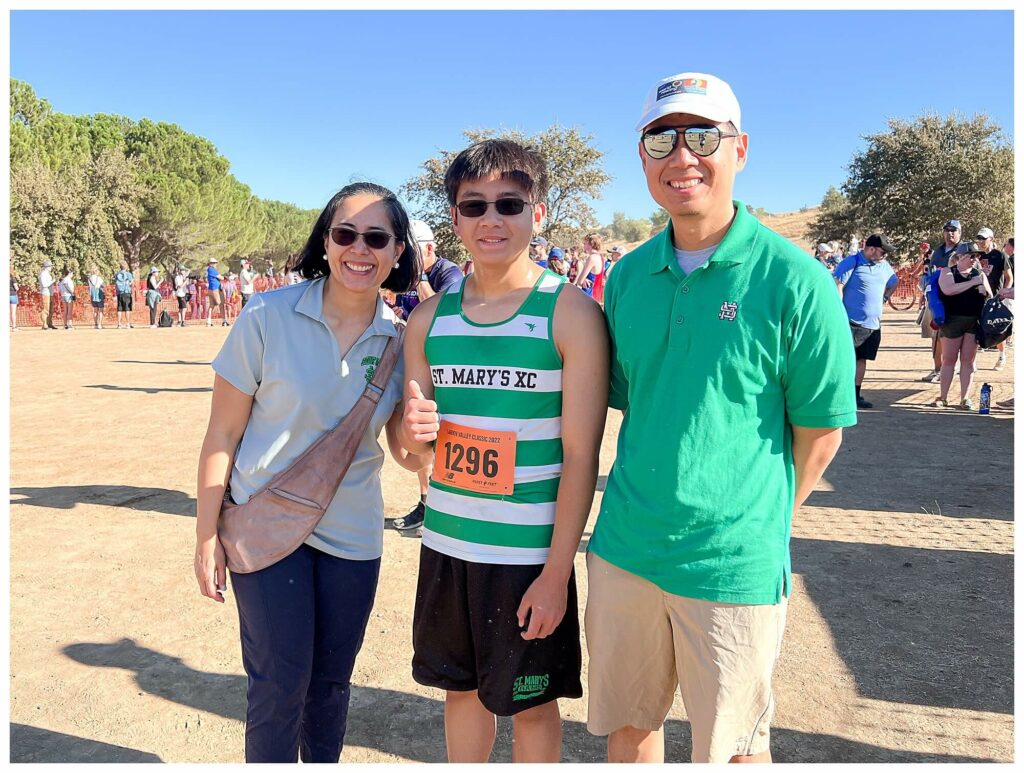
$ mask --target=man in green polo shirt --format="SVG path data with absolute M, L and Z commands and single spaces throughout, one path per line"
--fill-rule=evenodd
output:
M 855 424 L 854 355 L 846 315 L 828 271 L 810 256 L 759 223 L 732 194 L 735 175 L 746 163 L 748 138 L 740 129 L 740 107 L 729 85 L 709 74 L 683 73 L 658 81 L 647 95 L 640 124 L 639 154 L 651 195 L 671 216 L 667 229 L 624 257 L 609 277 L 604 300 L 613 346 L 610 405 L 624 411 L 617 452 L 589 549 L 586 636 L 590 655 L 588 729 L 608 738 L 609 761 L 661 761 L 665 755 L 662 728 L 678 682 L 693 732 L 692 761 L 770 761 L 769 725 L 773 709 L 771 675 L 781 643 L 790 579 L 789 537 L 792 515 L 812 490 L 840 446 L 842 427 Z

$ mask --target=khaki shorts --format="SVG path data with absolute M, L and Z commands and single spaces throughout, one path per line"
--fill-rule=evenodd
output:
M 921 329 L 921 338 L 929 340 L 933 339 L 937 335 L 937 331 L 931 327 L 931 323 L 934 318 L 930 309 L 926 304 L 924 307 L 924 312 L 922 316 L 920 325 Z
M 776 605 L 745 605 L 712 602 L 669 594 L 646 580 L 614 566 L 593 553 L 587 553 L 589 595 L 584 618 L 589 661 L 588 731 L 601 736 L 626 726 L 653 731 L 661 728 L 671 707 L 677 682 L 692 729 L 692 762 L 727 762 L 735 755 L 750 755 L 769 751 L 769 727 L 774 708 L 771 679 L 785 627 L 787 599 Z
M 219 307 L 222 303 L 221 290 L 208 290 L 208 299 L 210 307 Z

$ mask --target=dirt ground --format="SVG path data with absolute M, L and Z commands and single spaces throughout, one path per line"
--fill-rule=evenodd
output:
M 213 376 L 209 364 L 225 336 L 224 329 L 20 331 L 11 335 L 10 698 L 11 762 L 237 762 L 243 760 L 244 689 L 235 608 L 200 598 L 192 573 L 196 460 L 205 428 Z M 927 407 L 938 389 L 918 381 L 931 360 L 909 313 L 887 312 L 883 349 L 868 371 L 864 393 L 877 407 L 862 413 L 825 478 L 795 521 L 792 548 L 795 585 L 783 651 L 777 670 L 773 754 L 778 762 L 1012 761 L 1013 757 L 1013 416 L 1004 410 L 988 416 Z M 388 532 L 377 601 L 356 668 L 344 762 L 444 761 L 442 694 L 412 682 L 410 633 L 419 541 Z M 562 703 L 565 761 L 602 761 L 606 744 L 585 732 L 586 697 Z M 388 462 L 383 472 L 387 515 L 404 514 L 417 498 L 415 478 Z M 667 760 L 689 760 L 689 729 L 678 697 L 667 724 Z M 1011 397 L 1013 350 L 1008 369 L 993 373 L 994 353 L 981 354 L 979 380 L 994 384 L 996 401 Z M 610 415 L 600 466 L 605 475 L 614 457 L 618 413 Z M 510 760 L 510 723 L 502 719 L 493 760 Z M 586 597 L 585 544 L 578 555 L 581 609 Z

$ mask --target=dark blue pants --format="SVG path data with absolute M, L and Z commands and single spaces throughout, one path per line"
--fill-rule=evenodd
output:
M 350 679 L 372 607 L 381 560 L 359 561 L 337 558 L 304 544 L 293 554 L 266 569 L 246 574 L 232 573 L 232 585 L 239 612 L 243 664 L 248 677 L 245 753 L 246 762 L 296 762 L 300 752 L 302 761 L 338 763 L 343 745 L 350 694 Z

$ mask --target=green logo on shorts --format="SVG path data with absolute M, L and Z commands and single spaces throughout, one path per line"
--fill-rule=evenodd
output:
M 512 701 L 528 700 L 540 696 L 547 688 L 549 684 L 549 674 L 542 675 L 529 675 L 516 677 L 514 681 L 512 693 Z
M 365 378 L 368 383 L 372 380 L 374 375 L 376 366 L 379 364 L 379 358 L 374 356 L 368 356 L 363 358 L 360 364 L 362 367 L 366 367 Z

